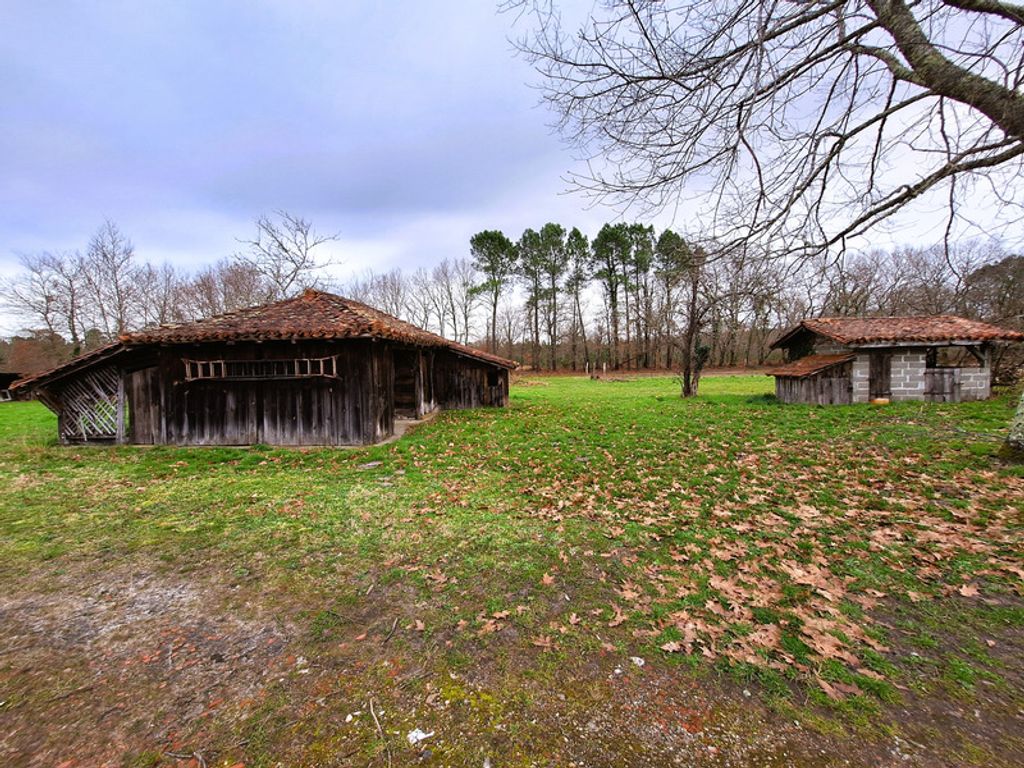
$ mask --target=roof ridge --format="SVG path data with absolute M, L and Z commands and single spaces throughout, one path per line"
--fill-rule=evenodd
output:
M 149 343 L 197 343 L 215 341 L 375 338 L 419 346 L 445 348 L 507 367 L 515 367 L 514 362 L 453 341 L 359 300 L 315 288 L 306 288 L 300 294 L 274 302 L 234 310 L 187 322 L 153 326 L 120 336 L 122 342 L 132 346 Z
M 772 348 L 783 346 L 799 332 L 804 331 L 824 336 L 842 344 L 854 345 L 886 342 L 907 343 L 918 342 L 929 345 L 938 345 L 944 342 L 967 342 L 1024 341 L 1024 333 L 983 321 L 952 314 L 934 315 L 904 315 L 872 316 L 858 315 L 805 318 L 783 332 L 772 344 Z

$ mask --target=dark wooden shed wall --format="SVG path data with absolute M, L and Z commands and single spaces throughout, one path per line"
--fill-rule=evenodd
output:
M 505 369 L 443 350 L 422 349 L 377 341 L 350 340 L 339 342 L 201 344 L 161 348 L 148 365 L 125 372 L 125 394 L 129 410 L 128 442 L 144 444 L 237 445 L 264 443 L 278 445 L 352 445 L 378 442 L 394 433 L 396 366 L 403 416 L 420 417 L 438 408 L 452 409 L 507 405 L 509 377 Z M 187 380 L 185 360 L 281 360 L 337 357 L 336 377 L 312 377 L 256 379 L 215 378 Z
M 796 377 L 776 376 L 776 398 L 783 403 L 802 403 L 823 405 L 832 404 L 852 404 L 852 363 L 845 363 L 806 377 Z
M 444 409 L 472 408 L 486 406 L 495 406 L 502 407 L 507 405 L 509 390 L 509 373 L 507 369 L 487 365 L 481 362 L 447 352 L 435 355 L 434 374 L 435 397 L 439 406 Z
M 366 341 L 338 343 L 318 342 L 178 346 L 161 349 L 156 365 L 127 374 L 126 391 L 130 416 L 130 442 L 148 444 L 232 445 L 262 443 L 278 445 L 336 445 L 374 443 L 392 434 L 393 406 L 390 394 L 393 378 L 390 355 L 384 344 Z M 313 377 L 258 379 L 210 379 L 186 380 L 185 360 L 283 360 L 337 356 L 336 377 Z

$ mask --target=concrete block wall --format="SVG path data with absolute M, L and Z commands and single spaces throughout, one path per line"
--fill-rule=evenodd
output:
M 922 349 L 901 349 L 894 352 L 891 359 L 891 401 L 902 401 L 923 400 L 925 393 L 925 383 L 926 351 Z
M 893 348 L 891 359 L 891 401 L 923 401 L 925 397 L 925 372 L 927 365 L 927 348 Z M 988 399 L 991 395 L 990 367 L 959 369 L 960 397 L 962 401 Z M 870 350 L 858 351 L 852 365 L 852 403 L 865 403 L 870 401 Z M 816 344 L 813 350 L 815 354 L 838 354 L 853 351 L 848 347 L 824 340 Z
M 854 360 L 852 366 L 852 403 L 865 403 L 869 401 L 869 374 L 870 366 L 868 354 L 858 354 Z
M 991 395 L 991 383 L 990 368 L 960 368 L 960 401 L 981 400 L 988 399 Z

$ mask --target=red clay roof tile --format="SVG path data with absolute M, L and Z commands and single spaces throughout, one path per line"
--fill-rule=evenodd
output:
M 518 367 L 516 362 L 455 342 L 417 327 L 362 303 L 321 291 L 307 290 L 301 296 L 274 303 L 240 310 L 188 323 L 169 324 L 122 335 L 119 340 L 51 369 L 20 380 L 11 386 L 11 390 L 25 390 L 42 381 L 110 356 L 128 348 L 148 344 L 175 344 L 240 340 L 261 341 L 279 340 L 377 338 L 418 346 L 448 349 L 454 353 L 510 369 Z
M 925 343 L 1007 341 L 1024 341 L 1024 333 L 1002 328 L 983 322 L 955 316 L 907 316 L 903 317 L 825 317 L 804 320 L 783 334 L 771 347 L 776 348 L 784 346 L 791 337 L 803 329 L 826 337 L 843 344 L 855 345 L 890 342 L 897 343 L 920 342 Z
M 325 292 L 309 289 L 299 296 L 274 303 L 235 311 L 189 323 L 165 325 L 121 336 L 121 341 L 130 345 L 153 343 L 171 344 L 215 341 L 378 338 L 427 347 L 446 348 L 458 353 L 508 368 L 517 367 L 515 362 L 448 340 L 360 302 Z
M 856 356 L 855 352 L 846 354 L 824 355 L 809 355 L 787 364 L 765 371 L 767 375 L 788 377 L 803 378 L 813 375 L 832 367 L 853 360 Z

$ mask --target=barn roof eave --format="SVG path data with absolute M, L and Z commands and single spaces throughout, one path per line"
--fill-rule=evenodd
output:
M 128 345 L 119 341 L 113 342 L 78 356 L 64 363 L 36 374 L 24 377 L 13 383 L 9 390 L 14 397 L 27 397 L 37 390 L 67 376 L 119 356 L 128 351 Z

